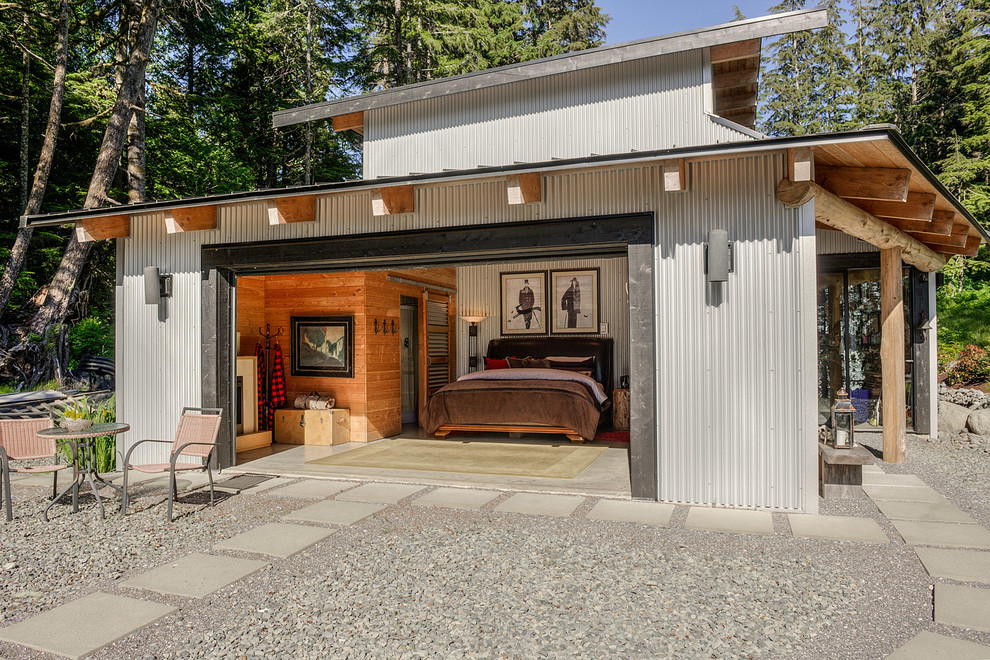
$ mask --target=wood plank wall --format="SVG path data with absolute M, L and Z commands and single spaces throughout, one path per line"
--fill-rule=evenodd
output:
M 274 331 L 281 326 L 285 331 L 280 341 L 285 361 L 287 405 L 291 407 L 294 397 L 316 391 L 334 396 L 337 407 L 348 408 L 351 413 L 351 439 L 355 442 L 366 442 L 397 434 L 401 429 L 399 308 L 401 295 L 420 297 L 422 288 L 387 281 L 389 275 L 450 288 L 456 287 L 456 272 L 454 268 L 407 271 L 310 274 L 246 277 L 238 278 L 237 328 L 241 333 L 240 354 L 253 356 L 258 327 L 268 323 Z M 288 337 L 291 316 L 354 315 L 355 349 L 355 376 L 349 379 L 335 378 L 293 377 L 291 373 L 291 344 Z M 376 318 L 381 329 L 383 320 L 389 329 L 388 334 L 373 331 Z M 397 332 L 392 334 L 391 323 L 394 319 Z

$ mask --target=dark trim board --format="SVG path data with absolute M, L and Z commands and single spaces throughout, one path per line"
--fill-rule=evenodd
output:
M 203 246 L 202 251 L 202 308 L 203 406 L 221 406 L 229 412 L 232 398 L 235 360 L 234 340 L 236 277 L 242 275 L 377 270 L 584 256 L 627 256 L 629 271 L 630 355 L 633 364 L 652 364 L 655 358 L 655 322 L 654 271 L 655 224 L 653 212 L 645 213 L 480 225 L 476 226 L 295 240 Z M 652 369 L 634 369 L 631 386 L 631 485 L 633 498 L 657 500 L 659 490 L 656 378 Z M 234 430 L 232 418 L 221 430 L 222 450 L 217 458 L 223 468 L 234 464 Z

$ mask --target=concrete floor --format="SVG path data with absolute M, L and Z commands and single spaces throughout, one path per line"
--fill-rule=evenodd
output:
M 368 446 L 375 443 L 349 443 L 330 447 L 318 446 L 273 444 L 271 447 L 237 454 L 237 466 L 224 469 L 223 474 L 264 474 L 293 477 L 332 478 L 488 488 L 511 490 L 623 497 L 631 498 L 631 489 L 628 445 L 624 443 L 609 443 L 593 442 L 588 445 L 609 447 L 604 453 L 573 479 L 561 479 L 412 470 L 381 469 L 307 464 L 308 461 Z M 523 445 L 569 444 L 565 437 L 533 434 L 510 440 L 506 434 L 479 434 L 468 436 L 451 436 L 450 441 L 467 440 L 474 442 L 508 442 Z M 406 425 L 398 438 L 433 438 L 415 425 Z

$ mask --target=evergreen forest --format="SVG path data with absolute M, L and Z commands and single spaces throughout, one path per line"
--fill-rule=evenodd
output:
M 361 177 L 360 136 L 332 131 L 328 121 L 273 130 L 271 112 L 310 103 L 600 46 L 606 42 L 609 17 L 593 0 L 14 0 L 0 3 L 0 310 L 0 382 L 33 388 L 53 378 L 60 381 L 82 354 L 113 355 L 114 248 L 111 241 L 78 244 L 70 227 L 31 231 L 17 229 L 20 215 Z M 990 220 L 990 0 L 939 1 L 822 0 L 831 20 L 828 29 L 782 36 L 765 44 L 761 78 L 760 129 L 773 136 L 853 129 L 875 123 L 894 123 L 917 153 L 986 227 Z M 951 259 L 939 294 L 940 334 L 949 353 L 971 343 L 990 349 L 990 252 L 985 245 L 977 257 Z M 768 13 L 812 7 L 803 0 L 787 0 L 768 8 Z M 741 17 L 729 7 L 724 17 L 698 16 L 698 26 Z

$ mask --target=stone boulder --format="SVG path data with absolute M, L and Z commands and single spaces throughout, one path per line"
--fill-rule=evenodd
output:
M 938 428 L 940 432 L 946 432 L 954 435 L 966 430 L 968 420 L 973 411 L 963 406 L 945 401 L 940 401 L 938 407 Z
M 970 412 L 967 426 L 972 434 L 982 436 L 990 436 L 990 410 L 980 410 Z

